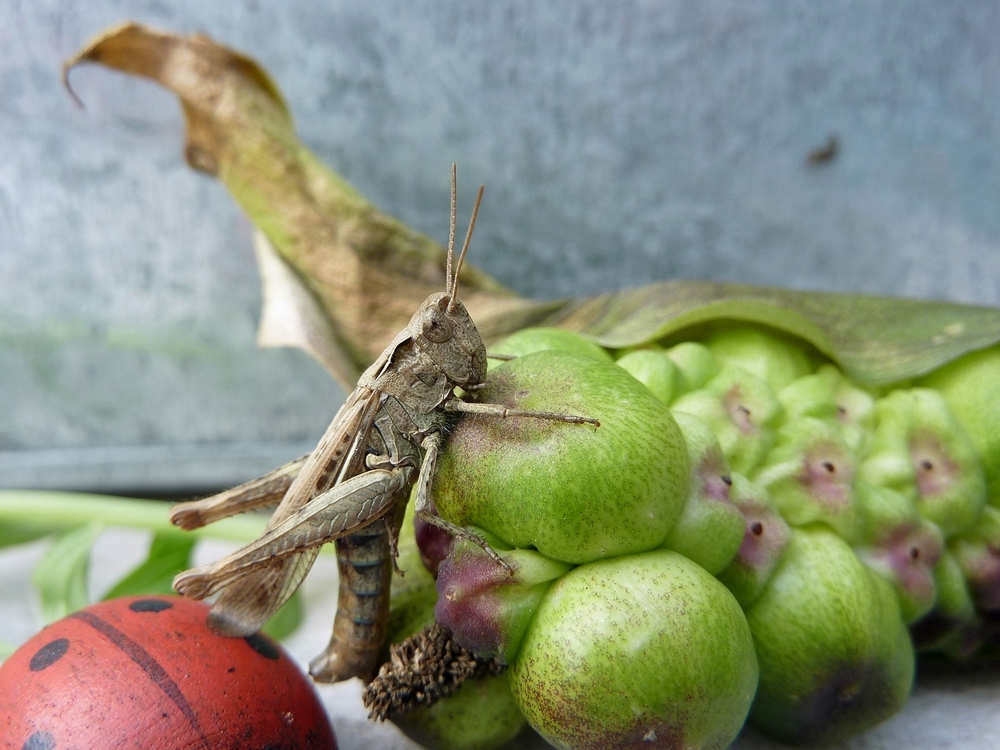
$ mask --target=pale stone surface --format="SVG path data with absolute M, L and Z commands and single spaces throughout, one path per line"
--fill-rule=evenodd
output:
M 720 0 L 699 3 L 497 2 L 472 6 L 456 0 L 378 3 L 291 1 L 287 3 L 38 0 L 0 5 L 0 451 L 128 445 L 230 445 L 233 453 L 288 456 L 279 445 L 317 437 L 342 396 L 319 367 L 297 352 L 254 350 L 253 334 L 260 303 L 247 223 L 218 183 L 190 171 L 181 160 L 182 124 L 176 100 L 156 86 L 87 65 L 73 72 L 73 84 L 88 108 L 77 110 L 59 84 L 59 64 L 91 35 L 127 17 L 182 32 L 202 31 L 257 57 L 280 82 L 306 142 L 381 207 L 441 239 L 447 228 L 447 165 L 458 161 L 466 200 L 479 180 L 489 185 L 472 259 L 524 294 L 544 296 L 591 293 L 673 277 L 707 278 L 1000 304 L 1000 41 L 1000 5 L 986 1 L 898 3 L 858 0 L 827 6 L 785 0 L 762 4 Z M 17 478 L 17 485 L 60 485 L 81 456 L 66 452 L 61 471 Z M 809 169 L 804 160 L 834 132 L 843 146 L 833 163 Z M 205 480 L 195 463 L 177 465 L 175 485 Z M 137 488 L 159 481 L 139 471 L 131 482 Z M 251 467 L 221 469 L 216 484 Z

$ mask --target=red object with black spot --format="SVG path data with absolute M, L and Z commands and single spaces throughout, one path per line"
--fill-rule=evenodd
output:
M 260 633 L 246 638 L 226 638 L 212 633 L 206 626 L 207 605 L 176 597 L 158 596 L 124 598 L 97 604 L 74 613 L 42 630 L 0 666 L 0 747 L 21 750 L 58 750 L 62 748 L 114 748 L 234 750 L 337 749 L 327 716 L 310 681 L 277 643 Z

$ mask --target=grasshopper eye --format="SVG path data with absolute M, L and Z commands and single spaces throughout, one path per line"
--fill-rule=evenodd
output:
M 429 308 L 426 313 L 422 322 L 422 332 L 425 338 L 434 343 L 442 343 L 452 338 L 453 334 L 452 326 L 445 316 L 439 311 L 433 308 Z

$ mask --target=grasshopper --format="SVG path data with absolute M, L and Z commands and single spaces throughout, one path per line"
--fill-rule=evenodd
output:
M 214 563 L 182 572 L 173 581 L 177 592 L 198 600 L 222 591 L 209 613 L 210 628 L 227 636 L 247 636 L 258 630 L 297 589 L 325 542 L 337 542 L 340 590 L 332 637 L 326 650 L 310 663 L 310 674 L 319 682 L 337 682 L 357 676 L 368 682 L 374 675 L 387 624 L 391 575 L 396 560 L 396 542 L 407 500 L 416 481 L 415 515 L 453 535 L 479 543 L 496 563 L 510 569 L 480 536 L 438 517 L 432 510 L 430 490 L 437 459 L 447 432 L 462 412 L 502 418 L 527 417 L 598 426 L 597 420 L 572 415 L 518 410 L 495 404 L 469 403 L 455 396 L 455 386 L 473 394 L 485 384 L 488 355 L 477 328 L 458 297 L 459 276 L 471 240 L 484 188 L 480 187 L 464 243 L 453 272 L 456 217 L 456 169 L 452 166 L 451 213 L 445 291 L 429 295 L 405 327 L 365 372 L 312 453 L 258 479 L 206 499 L 178 504 L 172 509 L 171 521 L 187 530 L 248 510 L 277 505 L 262 537 Z

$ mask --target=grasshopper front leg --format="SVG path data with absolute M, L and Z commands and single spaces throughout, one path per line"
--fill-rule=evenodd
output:
M 425 458 L 419 475 L 415 508 L 415 515 L 422 520 L 444 530 L 453 536 L 464 538 L 480 546 L 494 562 L 506 569 L 509 574 L 514 575 L 513 568 L 481 537 L 477 534 L 441 518 L 431 511 L 430 488 L 443 438 L 439 433 L 433 433 L 424 439 L 422 446 L 425 451 Z M 504 418 L 520 417 L 579 424 L 589 424 L 599 428 L 600 420 L 563 413 L 520 410 L 496 404 L 469 403 L 453 397 L 443 405 L 444 411 L 467 413 Z
M 174 588 L 183 595 L 196 599 L 204 599 L 271 561 L 335 540 L 360 529 L 384 516 L 405 493 L 412 481 L 413 468 L 407 464 L 390 470 L 380 469 L 369 470 L 343 482 L 314 498 L 293 514 L 255 541 L 214 563 L 181 573 L 173 581 Z
M 480 546 L 494 562 L 506 569 L 509 574 L 514 575 L 514 570 L 482 537 L 467 529 L 447 521 L 439 516 L 431 510 L 430 494 L 431 484 L 436 468 L 438 455 L 444 440 L 440 433 L 433 433 L 424 438 L 422 444 L 425 454 L 418 480 L 414 511 L 416 517 L 441 529 L 454 536 L 466 539 Z
M 575 424 L 590 424 L 596 428 L 600 426 L 600 420 L 570 414 L 524 410 L 507 407 L 499 404 L 483 403 L 469 403 L 456 398 L 446 402 L 443 407 L 446 411 L 475 414 L 503 418 L 520 417 L 563 422 Z

